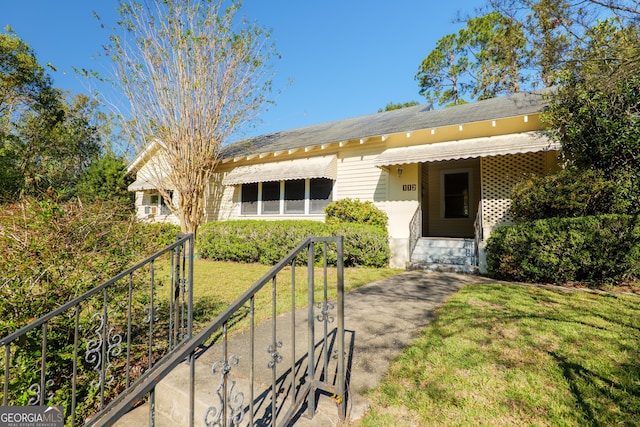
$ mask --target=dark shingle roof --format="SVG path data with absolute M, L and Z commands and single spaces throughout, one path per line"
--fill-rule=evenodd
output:
M 483 121 L 536 113 L 541 112 L 547 104 L 544 90 L 510 95 L 432 111 L 427 105 L 422 105 L 364 116 L 293 129 L 255 137 L 234 143 L 223 148 L 221 158 L 228 158 L 267 152 L 286 150 L 324 144 L 403 132 Z

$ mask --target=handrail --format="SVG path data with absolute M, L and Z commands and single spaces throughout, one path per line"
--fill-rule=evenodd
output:
M 480 242 L 484 240 L 483 232 L 484 234 L 483 225 L 483 220 L 482 211 L 483 207 L 482 200 L 479 200 L 478 206 L 476 215 L 474 223 L 474 254 L 475 266 L 478 267 L 479 265 L 479 246 Z
M 112 278 L 99 285 L 70 301 L 62 305 L 55 310 L 46 314 L 15 332 L 0 339 L 0 346 L 8 345 L 17 338 L 42 325 L 54 317 L 70 309 L 117 282 L 126 277 L 170 251 L 185 244 L 185 242 L 192 240 L 192 235 L 185 235 L 179 238 L 172 244 L 159 251 L 140 262 L 118 274 Z
M 304 393 L 295 394 L 294 398 L 305 393 L 310 413 L 313 414 L 315 406 L 315 388 L 330 392 L 337 397 L 340 418 L 344 420 L 346 415 L 345 388 L 344 314 L 343 236 L 334 237 L 308 237 L 272 268 L 231 304 L 206 327 L 191 339 L 178 345 L 164 359 L 142 375 L 131 387 L 131 392 L 120 395 L 99 414 L 89 422 L 86 426 L 103 426 L 111 424 L 132 409 L 134 405 L 155 389 L 156 385 L 181 363 L 189 361 L 190 371 L 194 373 L 195 353 L 217 332 L 222 331 L 223 348 L 226 348 L 226 328 L 231 318 L 248 302 L 252 303 L 251 317 L 253 314 L 253 299 L 257 292 L 270 283 L 275 285 L 275 276 L 288 267 L 292 267 L 292 275 L 295 275 L 293 266 L 299 254 L 308 251 L 308 270 L 310 335 L 308 375 L 312 378 L 307 378 L 302 382 L 306 388 Z M 329 358 L 327 342 L 328 336 L 326 324 L 333 320 L 325 313 L 334 305 L 326 300 L 326 270 L 327 264 L 326 243 L 336 243 L 338 279 L 337 320 L 337 354 L 343 357 L 337 357 L 336 380 L 332 384 L 314 379 L 314 367 L 316 362 L 314 354 L 316 344 L 313 339 L 314 305 L 313 293 L 314 285 L 314 243 L 324 243 L 324 266 L 324 300 L 321 304 L 323 316 L 318 315 L 317 319 L 325 322 L 324 343 L 325 368 L 324 377 L 328 376 L 326 365 Z M 249 409 L 223 416 L 217 423 L 204 421 L 209 425 L 219 425 L 234 424 L 234 417 L 242 417 L 244 411 L 248 412 L 250 417 L 254 416 L 252 397 Z M 228 368 L 223 370 L 221 384 L 226 386 L 230 372 L 230 364 L 237 364 L 237 360 L 232 356 L 220 363 Z M 235 396 L 228 395 L 225 391 L 221 409 L 213 412 L 219 414 L 226 413 L 228 405 L 227 399 L 232 400 Z M 293 407 L 284 415 L 295 416 L 294 407 L 302 407 L 305 399 L 294 399 Z M 276 401 L 275 365 L 278 357 L 274 356 L 273 406 Z M 274 331 L 274 344 L 272 350 L 278 355 L 277 348 L 283 344 L 276 340 Z M 190 413 L 193 422 L 193 402 Z M 270 422 L 275 426 L 275 415 Z M 250 357 L 253 365 L 253 348 Z M 251 327 L 253 332 L 253 317 L 251 318 Z M 190 386 L 192 392 L 194 377 Z M 248 425 L 254 425 L 253 418 Z M 275 407 L 272 413 L 276 414 Z
M 0 346 L 4 346 L 4 364 L 2 405 L 17 404 L 39 405 L 64 403 L 71 426 L 82 421 L 78 415 L 81 396 L 96 394 L 95 406 L 102 410 L 108 405 L 111 396 L 123 388 L 125 394 L 136 381 L 136 377 L 146 369 L 150 371 L 156 361 L 191 337 L 193 332 L 193 274 L 194 236 L 180 234 L 175 242 L 108 280 L 12 333 L 0 339 Z M 161 309 L 154 300 L 158 285 L 163 282 L 156 277 L 158 268 L 155 264 L 169 256 L 167 274 L 170 296 L 166 308 Z M 31 358 L 29 363 L 38 365 L 38 371 L 34 376 L 31 368 L 26 376 L 21 364 L 12 365 L 15 358 Z M 95 407 L 91 406 L 82 407 L 83 416 Z M 35 346 L 39 347 L 39 353 L 32 352 Z M 130 368 L 137 368 L 133 374 Z
M 264 414 L 259 424 L 286 425 L 307 405 L 309 416 L 313 416 L 319 391 L 332 396 L 338 403 L 338 415 L 343 421 L 346 416 L 346 403 L 344 323 L 344 238 L 340 236 L 307 238 L 256 282 L 197 335 L 193 336 L 193 235 L 179 237 L 176 242 L 79 297 L 0 340 L 5 349 L 2 406 L 16 400 L 13 394 L 28 395 L 30 406 L 64 403 L 70 425 L 102 426 L 111 425 L 141 402 L 149 402 L 149 424 L 154 425 L 156 406 L 156 385 L 186 360 L 190 367 L 189 403 L 185 405 L 185 414 L 189 413 L 190 425 L 194 423 L 194 392 L 196 358 L 213 336 L 223 348 L 223 359 L 212 366 L 213 373 L 221 373 L 219 389 L 220 405 L 209 407 L 204 416 L 206 425 L 235 425 L 247 413 L 252 426 L 258 410 L 254 411 L 254 300 L 257 292 L 272 285 L 272 336 L 266 357 L 273 376 L 272 386 L 255 399 L 255 407 L 264 410 L 267 394 L 272 394 L 270 414 L 278 414 L 267 421 L 269 414 Z M 291 332 L 291 365 L 281 378 L 276 379 L 276 365 L 284 359 L 279 352 L 284 343 L 276 338 L 276 275 L 290 269 L 292 293 L 291 315 L 295 316 L 296 264 L 300 263 L 302 254 L 307 254 L 308 347 L 304 348 L 308 365 L 305 371 L 296 348 L 295 328 Z M 250 321 L 250 371 L 251 393 L 248 405 L 242 406 L 243 394 L 233 390 L 231 368 L 241 362 L 237 356 L 227 354 L 227 328 L 248 305 Z M 37 361 L 39 379 L 29 387 L 33 380 L 25 379 L 24 384 L 16 382 L 22 372 L 20 366 L 12 366 L 14 358 L 29 351 L 24 342 L 43 349 Z M 327 273 L 329 243 L 336 253 L 337 279 L 337 302 L 327 300 Z M 89 390 L 97 390 L 99 412 L 85 421 L 76 412 Z M 61 325 L 67 328 L 65 334 L 70 342 L 63 344 L 73 348 L 73 353 L 61 366 L 54 351 L 59 334 L 52 331 Z M 169 276 L 171 299 L 164 310 L 154 304 L 155 287 L 162 282 L 158 271 Z M 323 259 L 323 294 L 316 305 L 316 244 Z M 164 270 L 164 263 L 156 269 L 158 258 L 166 254 L 172 255 L 169 271 Z M 280 382 L 291 377 L 287 396 L 281 400 Z M 121 374 L 119 387 L 125 387 L 118 395 L 111 381 Z M 324 327 L 317 342 L 314 323 L 319 321 Z M 133 300 L 146 292 L 145 308 Z M 330 332 L 327 325 L 337 319 L 337 327 Z M 130 375 L 131 368 L 141 368 Z
M 412 254 L 418 241 L 421 236 L 422 220 L 422 211 L 421 204 L 419 204 L 409 224 L 410 233 L 409 250 L 409 256 L 411 257 Z

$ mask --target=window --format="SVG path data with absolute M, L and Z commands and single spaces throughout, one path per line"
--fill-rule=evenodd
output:
M 161 199 L 159 195 L 160 194 L 153 194 L 149 196 L 149 204 L 145 206 L 144 207 L 144 213 L 147 215 L 156 215 L 158 212 L 158 205 Z
M 444 218 L 450 219 L 461 218 L 469 218 L 469 196 L 470 192 L 469 177 L 469 172 L 443 172 L 443 186 Z
M 262 185 L 262 214 L 280 214 L 280 182 L 263 182 Z
M 241 190 L 241 215 L 254 215 L 258 213 L 258 183 L 250 183 L 246 184 L 243 184 Z
M 309 213 L 323 213 L 323 209 L 330 203 L 332 199 L 333 181 L 326 178 L 316 178 L 310 180 L 310 202 Z
M 267 182 L 242 184 L 240 199 L 240 215 L 296 215 L 323 214 L 323 209 L 332 201 L 334 183 L 331 179 L 323 178 L 313 178 L 282 181 L 278 182 L 273 181 Z
M 284 211 L 285 214 L 305 214 L 305 182 L 304 178 L 299 180 L 295 180 L 285 181 L 285 187 L 284 194 L 285 192 L 284 202 L 285 200 Z

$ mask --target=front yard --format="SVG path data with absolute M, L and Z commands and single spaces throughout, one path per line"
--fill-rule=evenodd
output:
M 367 395 L 373 405 L 364 419 L 355 423 L 359 426 L 400 426 L 483 425 L 487 426 L 538 425 L 596 426 L 601 425 L 640 425 L 637 416 L 640 411 L 640 295 L 587 292 L 502 284 L 468 285 L 452 296 L 438 312 L 433 322 L 391 365 L 386 379 Z M 197 330 L 208 323 L 268 270 L 270 266 L 207 261 L 198 259 L 195 263 L 194 305 Z M 347 268 L 345 272 L 345 290 L 349 290 L 401 272 L 393 269 Z M 277 279 L 278 313 L 290 310 L 290 278 L 288 270 Z M 256 322 L 271 317 L 271 287 L 267 286 L 256 298 Z M 297 267 L 298 288 L 306 288 L 306 267 Z M 233 328 L 239 330 L 248 327 L 248 319 L 240 317 Z M 297 308 L 306 305 L 304 292 L 298 292 Z M 330 270 L 329 279 L 335 278 L 335 270 Z M 159 296 L 169 293 L 159 289 Z
M 495 284 L 467 286 L 450 298 L 439 311 L 435 320 L 405 352 L 393 362 L 386 380 L 369 393 L 373 407 L 360 426 L 467 426 L 560 425 L 571 426 L 640 425 L 640 297 L 633 295 L 592 293 L 543 289 L 535 287 Z

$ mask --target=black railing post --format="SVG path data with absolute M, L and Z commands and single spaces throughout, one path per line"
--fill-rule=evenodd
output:
M 5 344 L 5 357 L 4 372 L 3 401 L 3 406 L 8 406 L 8 395 L 9 375 L 10 357 L 11 353 L 10 348 L 11 342 Z
M 315 343 L 314 306 L 315 302 L 314 297 L 314 242 L 310 241 L 308 249 L 308 335 L 308 362 L 307 383 L 309 387 L 309 390 L 307 398 L 308 406 L 308 417 L 313 418 L 315 411 L 315 390 L 314 386 L 315 372 L 314 366 L 315 362 Z
M 42 355 L 41 364 L 41 375 L 40 394 L 39 405 L 45 405 L 46 387 L 46 370 L 47 348 L 47 343 L 48 321 L 43 324 L 43 333 L 42 342 L 41 357 Z
M 338 381 L 337 385 L 338 389 L 338 396 L 339 416 L 341 420 L 346 420 L 346 401 L 345 390 L 346 386 L 345 365 L 345 336 L 344 313 L 344 236 L 338 236 L 337 247 L 337 306 L 338 328 Z

